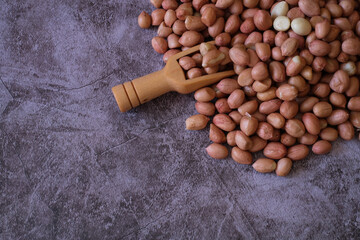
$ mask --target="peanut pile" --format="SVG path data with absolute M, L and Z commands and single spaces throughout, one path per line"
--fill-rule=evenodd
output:
M 283 1 L 265 0 L 149 0 L 157 8 L 150 15 L 143 11 L 139 16 L 138 21 L 140 27 L 158 26 L 158 36 L 153 38 L 152 45 L 155 51 L 164 55 L 164 61 L 174 54 L 201 43 L 201 52 L 178 60 L 189 79 L 221 71 L 231 66 L 237 74 L 233 77 L 224 79 L 215 85 L 197 90 L 194 96 L 196 100 L 195 108 L 199 114 L 189 117 L 186 121 L 186 128 L 190 130 L 200 130 L 205 128 L 211 119 L 209 136 L 212 143 L 205 149 L 210 156 L 217 159 L 228 158 L 229 149 L 225 144 L 230 145 L 232 159 L 241 164 L 251 164 L 256 171 L 266 173 L 275 171 L 278 176 L 285 176 L 290 172 L 293 162 L 306 158 L 311 151 L 316 154 L 327 154 L 332 150 L 332 143 L 339 137 L 345 140 L 352 140 L 360 127 L 360 96 L 359 91 L 360 59 L 360 26 L 359 1 L 351 0 L 289 0 Z M 253 160 L 253 154 L 260 151 L 267 157 Z M 215 45 L 204 43 L 215 39 Z

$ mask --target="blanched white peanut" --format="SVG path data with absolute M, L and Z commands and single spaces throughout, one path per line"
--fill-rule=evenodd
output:
M 275 30 L 280 31 L 287 31 L 290 27 L 290 19 L 286 16 L 280 16 L 276 17 L 273 23 L 273 26 Z

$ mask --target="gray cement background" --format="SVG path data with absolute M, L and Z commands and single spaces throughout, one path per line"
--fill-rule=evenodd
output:
M 141 30 L 137 25 L 137 16 L 143 8 L 150 12 L 151 8 L 147 0 L 57 0 L 0 0 L 0 194 L 0 239 L 360 239 L 360 141 L 334 142 L 333 153 L 324 157 L 311 155 L 306 160 L 294 163 L 294 168 L 288 178 L 277 177 L 273 174 L 258 174 L 248 166 L 239 165 L 229 159 L 221 161 L 210 159 L 203 150 L 209 143 L 207 130 L 196 132 L 185 131 L 185 118 L 195 113 L 192 95 L 168 94 L 122 115 L 119 111 L 110 90 L 112 86 L 163 68 L 161 56 L 153 52 L 150 42 L 155 33 L 155 29 Z

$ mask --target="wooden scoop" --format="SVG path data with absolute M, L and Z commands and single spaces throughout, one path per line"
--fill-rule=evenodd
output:
M 215 83 L 226 77 L 234 76 L 235 72 L 231 70 L 203 76 L 196 78 L 186 80 L 184 71 L 178 63 L 178 59 L 185 56 L 199 51 L 200 45 L 194 47 L 170 57 L 165 67 L 161 70 L 150 74 L 116 86 L 111 88 L 121 112 L 125 112 L 164 94 L 171 91 L 176 91 L 182 94 L 188 94 L 198 89 Z

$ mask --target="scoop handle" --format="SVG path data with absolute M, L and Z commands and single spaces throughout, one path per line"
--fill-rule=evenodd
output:
M 170 86 L 167 81 L 166 77 L 163 70 L 161 70 L 150 74 L 116 86 L 112 88 L 112 91 L 119 107 L 121 112 L 125 112 L 140 105 L 160 96 L 172 90 Z

